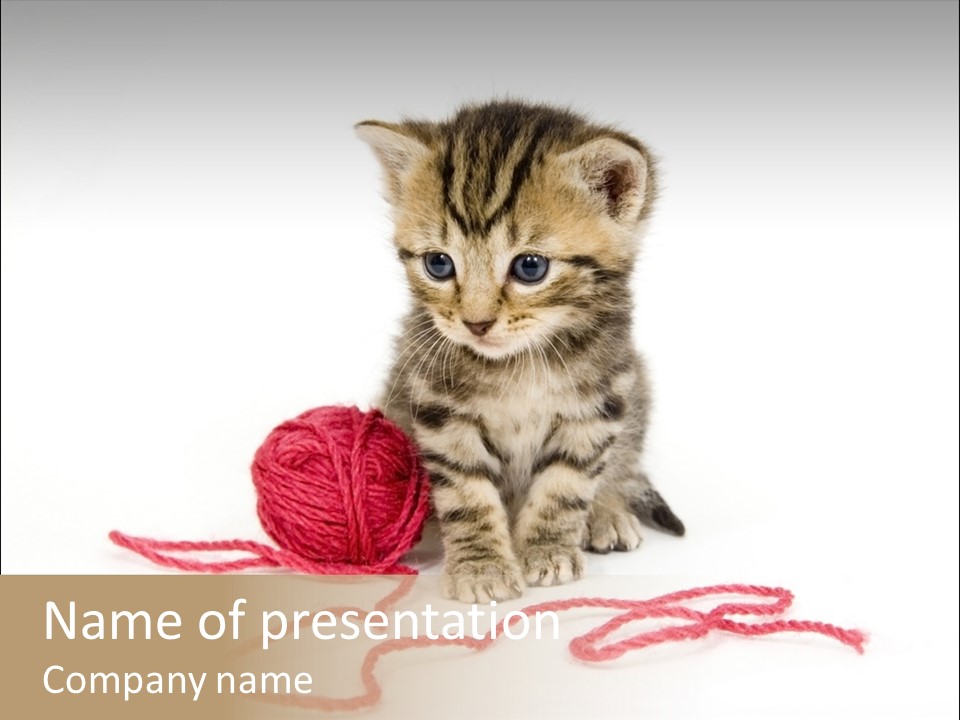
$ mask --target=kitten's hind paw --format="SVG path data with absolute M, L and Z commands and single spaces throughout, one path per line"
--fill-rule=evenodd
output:
M 636 549 L 642 541 L 641 524 L 636 516 L 624 510 L 611 508 L 601 505 L 595 505 L 591 511 L 584 534 L 583 548 L 587 550 L 601 554 L 608 553 L 612 550 L 621 551 L 630 551 Z
M 449 599 L 471 604 L 475 603 L 482 604 L 521 597 L 524 587 L 523 576 L 519 567 L 515 562 L 504 559 L 499 561 L 470 561 L 453 564 L 446 568 L 441 587 L 443 595 Z
M 577 546 L 549 545 L 533 545 L 522 548 L 519 552 L 524 577 L 528 585 L 550 586 L 563 584 L 580 578 L 583 573 L 585 565 L 585 559 L 581 550 Z

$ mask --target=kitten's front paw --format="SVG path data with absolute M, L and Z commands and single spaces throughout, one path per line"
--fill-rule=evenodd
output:
M 536 545 L 523 548 L 519 553 L 524 578 L 529 585 L 549 586 L 563 584 L 581 578 L 585 565 L 585 559 L 581 549 L 575 546 L 545 545 Z
M 636 549 L 642 541 L 641 526 L 636 516 L 626 510 L 614 509 L 601 505 L 596 505 L 592 508 L 584 534 L 583 548 L 601 554 L 609 553 L 611 550 L 628 551 Z
M 524 588 L 523 576 L 519 566 L 513 561 L 503 559 L 498 561 L 468 561 L 447 566 L 442 583 L 442 591 L 445 597 L 467 603 L 485 604 L 495 600 L 500 601 L 520 597 Z

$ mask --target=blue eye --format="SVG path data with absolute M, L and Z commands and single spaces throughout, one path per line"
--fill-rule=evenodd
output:
M 515 258 L 512 267 L 512 274 L 519 281 L 530 284 L 536 283 L 542 280 L 546 274 L 549 267 L 549 260 L 541 255 L 522 255 Z
M 423 256 L 426 272 L 433 278 L 439 280 L 445 280 L 453 277 L 455 273 L 455 269 L 453 261 L 449 256 L 443 253 L 428 253 Z

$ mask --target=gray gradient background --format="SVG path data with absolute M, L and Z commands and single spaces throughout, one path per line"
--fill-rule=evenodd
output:
M 509 95 L 571 105 L 643 137 L 661 159 L 663 192 L 637 275 L 637 339 L 651 365 L 657 401 L 649 444 L 648 467 L 691 531 L 682 542 L 650 531 L 638 553 L 590 558 L 590 570 L 609 585 L 615 575 L 682 576 L 668 586 L 735 581 L 782 583 L 815 600 L 800 612 L 871 629 L 874 641 L 866 658 L 774 642 L 662 654 L 583 680 L 578 667 L 560 666 L 555 685 L 577 693 L 538 692 L 543 711 L 572 717 L 644 711 L 651 716 L 775 716 L 956 717 L 957 632 L 958 18 L 957 2 L 387 3 L 2 3 L 2 571 L 9 573 L 149 573 L 153 568 L 105 543 L 109 528 L 169 538 L 259 537 L 247 465 L 271 426 L 314 405 L 372 401 L 389 360 L 390 335 L 406 302 L 372 154 L 352 133 L 353 122 L 369 117 L 444 116 L 465 100 Z M 438 572 L 437 551 L 426 546 L 414 557 L 426 573 Z M 582 593 L 584 585 L 528 593 L 531 600 Z M 423 706 L 399 703 L 386 714 L 424 716 Z M 911 616 L 917 588 L 924 589 L 924 611 Z M 482 715 L 491 708 L 479 701 L 463 711 Z

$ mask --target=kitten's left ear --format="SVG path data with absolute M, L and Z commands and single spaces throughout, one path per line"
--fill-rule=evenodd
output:
M 558 156 L 566 164 L 568 177 L 596 203 L 598 209 L 620 224 L 631 228 L 647 213 L 652 197 L 651 167 L 645 154 L 633 146 L 613 137 L 600 137 Z
M 392 204 L 397 205 L 404 178 L 417 161 L 428 155 L 429 149 L 422 141 L 411 134 L 402 126 L 378 121 L 364 121 L 354 126 L 358 136 L 370 145 L 383 167 L 387 198 Z

